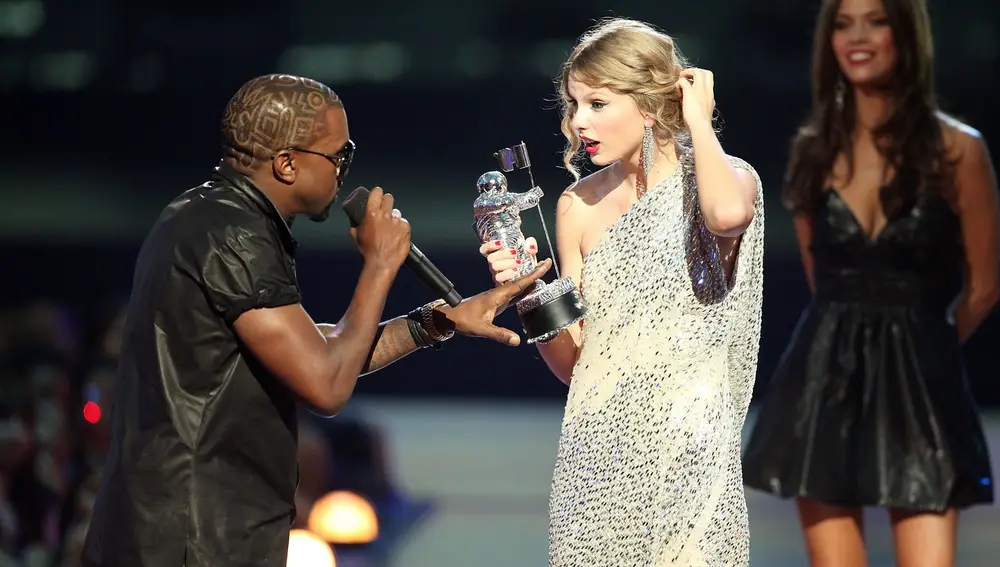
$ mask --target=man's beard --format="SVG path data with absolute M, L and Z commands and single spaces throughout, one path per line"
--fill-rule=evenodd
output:
M 319 223 L 327 220 L 330 214 L 330 210 L 337 200 L 336 195 L 331 201 L 321 212 L 311 215 L 308 217 L 311 221 Z

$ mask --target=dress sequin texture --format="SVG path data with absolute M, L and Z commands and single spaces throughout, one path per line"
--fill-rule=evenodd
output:
M 742 238 L 732 284 L 728 286 L 715 236 L 706 229 L 700 212 L 692 158 L 687 152 L 673 175 L 652 188 L 612 225 L 584 260 L 582 287 L 591 310 L 583 330 L 582 347 L 569 390 L 550 499 L 549 567 L 705 567 L 749 565 L 749 534 L 740 463 L 740 437 L 755 378 L 759 346 L 763 275 L 764 206 L 759 177 L 749 164 L 731 156 L 731 163 L 752 173 L 757 182 L 756 216 Z

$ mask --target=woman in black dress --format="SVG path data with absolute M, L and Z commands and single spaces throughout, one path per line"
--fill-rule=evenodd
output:
M 815 30 L 812 114 L 794 140 L 783 198 L 793 213 L 804 267 L 814 300 L 802 316 L 767 393 L 744 458 L 745 485 L 796 501 L 813 567 L 866 565 L 861 507 L 875 506 L 889 509 L 899 566 L 953 565 L 958 509 L 993 501 L 992 475 L 980 420 L 965 377 L 960 347 L 994 307 L 998 297 L 998 211 L 995 179 L 986 144 L 976 130 L 939 112 L 934 98 L 931 28 L 924 0 L 824 0 Z

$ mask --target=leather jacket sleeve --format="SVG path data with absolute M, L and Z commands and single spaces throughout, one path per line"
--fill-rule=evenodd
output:
M 245 218 L 235 222 L 229 221 L 231 214 L 223 216 L 222 222 L 209 230 L 203 240 L 196 240 L 185 259 L 186 268 L 193 272 L 201 284 L 212 307 L 230 325 L 243 313 L 252 309 L 273 308 L 300 302 L 301 296 L 294 270 L 294 265 L 286 261 L 282 251 L 275 246 L 276 239 L 266 231 L 273 230 L 267 225 L 252 218 Z

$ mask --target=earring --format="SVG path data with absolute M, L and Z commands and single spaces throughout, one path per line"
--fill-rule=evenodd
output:
M 652 127 L 647 125 L 645 127 L 642 142 L 642 156 L 644 174 L 647 178 L 652 167 L 654 146 L 654 139 Z

